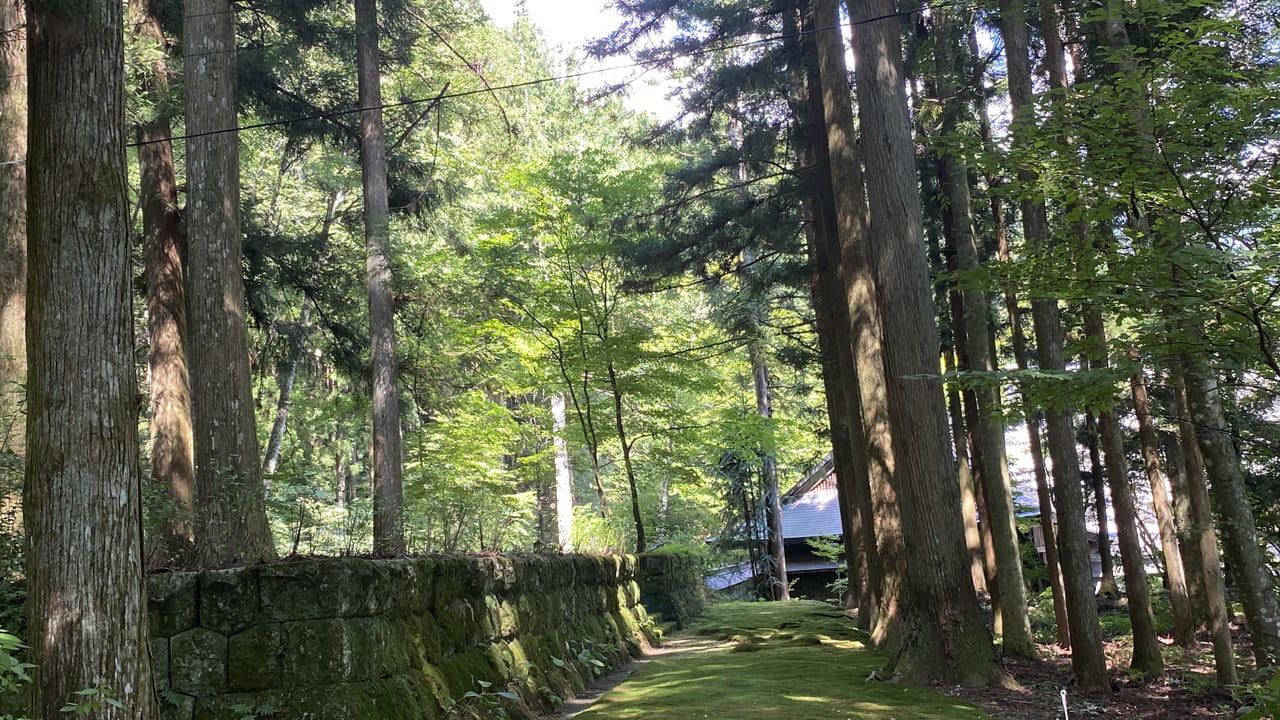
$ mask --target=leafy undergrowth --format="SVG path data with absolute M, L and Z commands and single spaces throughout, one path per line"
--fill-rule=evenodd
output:
M 727 603 L 709 607 L 694 631 L 715 642 L 705 642 L 690 652 L 652 659 L 578 717 L 584 720 L 620 720 L 631 718 L 654 720 L 783 718 L 793 720 L 912 720 L 930 718 L 966 720 L 990 717 L 972 706 L 930 690 L 867 679 L 887 659 L 885 653 L 864 646 L 865 637 L 841 611 L 821 602 L 797 601 L 782 603 Z

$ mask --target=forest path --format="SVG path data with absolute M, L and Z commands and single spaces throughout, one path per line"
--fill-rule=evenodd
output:
M 744 720 L 759 718 L 794 720 L 915 720 L 919 719 L 980 720 L 990 716 L 957 699 L 923 688 L 868 680 L 868 676 L 885 662 L 886 655 L 863 644 L 866 637 L 841 610 L 820 602 L 796 601 L 781 603 L 728 603 L 711 606 L 694 628 L 671 636 L 663 645 L 599 683 L 596 688 L 568 703 L 550 719 L 617 720 L 640 718 L 647 720 Z

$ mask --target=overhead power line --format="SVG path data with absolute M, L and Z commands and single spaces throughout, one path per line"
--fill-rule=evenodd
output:
M 606 73 L 671 64 L 677 60 L 784 41 L 808 35 L 842 28 L 842 25 L 810 29 L 794 33 L 777 34 L 756 39 L 725 43 L 713 47 L 669 54 L 658 58 L 512 83 L 412 99 L 373 106 L 349 108 L 295 118 L 245 125 L 193 134 L 175 136 L 128 144 L 128 148 L 163 142 L 192 139 L 240 131 L 282 126 L 309 121 L 335 118 L 371 110 L 388 109 L 440 102 L 499 91 L 521 89 Z M 922 7 L 854 21 L 850 25 L 862 25 L 883 20 L 913 15 L 922 12 Z M 958 1 L 933 4 L 930 9 L 961 6 L 966 2 Z
M 777 34 L 756 39 L 725 43 L 712 47 L 669 54 L 664 56 L 636 62 L 563 74 L 507 84 L 418 98 L 374 106 L 350 108 L 288 119 L 251 124 L 193 134 L 180 135 L 127 144 L 132 148 L 151 144 L 211 136 L 241 131 L 289 125 L 307 121 L 328 119 L 355 114 L 368 110 L 398 108 L 462 98 L 504 90 L 521 89 L 617 71 L 667 65 L 681 59 L 695 57 L 783 41 L 843 27 L 842 25 L 810 29 L 794 33 Z M 850 22 L 850 25 L 857 26 L 888 19 L 909 16 L 922 12 L 927 8 L 916 8 Z M 931 5 L 928 9 L 964 6 L 968 0 L 955 0 Z M 25 163 L 25 158 L 0 163 L 0 167 Z

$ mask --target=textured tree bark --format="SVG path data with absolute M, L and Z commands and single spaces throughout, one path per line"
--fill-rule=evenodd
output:
M 572 537 L 574 504 L 572 471 L 565 438 L 567 419 L 564 395 L 556 392 L 551 399 L 551 407 L 553 426 L 554 467 L 555 477 L 555 500 L 557 524 L 557 540 L 560 552 L 573 552 Z
M 985 587 L 990 596 L 993 613 L 993 628 L 996 635 L 1001 636 L 1003 625 L 996 554 L 987 510 L 983 448 L 977 428 L 980 424 L 977 401 L 973 391 L 966 389 L 955 392 L 957 417 L 951 418 L 958 461 L 967 461 L 973 489 L 971 492 L 977 515 L 974 521 L 980 534 L 984 579 L 981 587 L 975 582 L 975 588 Z M 955 363 L 957 368 L 969 366 L 967 337 L 964 319 L 964 307 L 961 293 L 953 287 L 946 294 L 952 321 Z M 957 270 L 953 251 L 947 259 L 947 268 L 950 273 Z M 962 506 L 965 493 L 962 488 Z M 970 520 L 965 517 L 966 527 Z M 959 474 L 966 474 L 963 468 Z
M 26 376 L 25 320 L 27 244 L 26 219 L 27 143 L 27 78 L 23 2 L 0 3 L 0 446 L 22 457 L 25 442 L 20 405 L 23 399 Z
M 162 7 L 158 0 L 147 0 L 129 4 L 130 28 L 137 41 L 151 47 L 157 58 L 148 70 L 143 91 L 157 108 L 156 113 L 138 128 L 138 153 L 146 290 L 150 408 L 150 481 L 172 501 L 171 516 L 165 517 L 160 530 L 169 560 L 183 566 L 190 562 L 194 545 L 195 483 L 191 392 L 186 353 L 187 322 L 184 273 L 182 257 L 184 240 L 171 138 L 171 124 L 163 103 L 168 92 L 170 72 L 165 54 L 165 38 L 160 22 Z
M 859 110 L 864 136 L 866 172 L 880 181 L 867 186 L 872 231 L 878 242 L 870 249 L 883 327 L 883 355 L 895 467 L 893 478 L 899 494 L 904 545 L 908 558 L 903 598 L 901 642 L 891 661 L 893 671 L 904 679 L 984 684 L 1004 676 L 978 605 L 965 554 L 961 504 L 947 436 L 947 420 L 939 361 L 939 344 L 933 312 L 927 263 L 923 250 L 923 224 L 896 9 L 892 0 L 849 0 L 850 17 L 858 24 L 853 39 Z
M 806 199 L 806 210 L 810 255 L 814 265 L 811 287 L 815 316 L 815 327 L 821 353 L 824 387 L 828 412 L 833 468 L 835 472 L 849 587 L 842 604 L 846 608 L 858 610 L 857 619 L 860 629 L 869 630 L 871 607 L 866 577 L 866 554 L 862 543 L 865 521 L 854 498 L 853 477 L 856 472 L 851 450 L 852 436 L 845 410 L 839 354 L 834 345 L 838 334 L 833 306 L 844 293 L 832 291 L 830 285 L 836 274 L 829 266 L 829 259 L 818 251 L 817 232 L 831 232 L 826 228 L 814 230 L 817 214 L 814 210 L 815 201 Z
M 1055 515 L 1042 444 L 1039 417 L 1032 405 L 1024 400 L 1021 407 L 1028 436 L 1028 446 L 1036 484 L 1042 534 L 1053 602 L 1057 643 L 1063 649 L 1071 648 L 1070 627 L 1064 591 L 1064 583 L 1059 556 Z M 1026 338 L 1023 326 L 1023 311 L 1015 291 L 1008 287 L 1004 293 L 1006 311 L 1009 318 L 1011 339 L 1017 368 L 1022 371 L 1030 369 Z M 1000 262 L 1007 263 L 1012 260 L 1004 220 L 1003 208 L 998 194 L 992 192 L 991 209 L 997 236 L 997 257 Z M 990 124 L 985 112 L 981 116 L 983 142 L 990 147 L 991 141 Z M 971 49 L 976 55 L 977 43 L 975 35 L 971 32 L 969 36 Z M 988 176 L 988 185 L 994 187 L 994 178 Z
M 185 63 L 188 196 L 187 213 L 188 243 L 187 292 L 193 425 L 195 440 L 195 508 L 196 563 L 201 566 L 272 558 L 275 552 L 265 512 L 250 372 L 241 259 L 238 135 L 234 89 L 235 12 L 229 0 L 185 0 L 183 45 L 190 60 Z
M 1075 680 L 1083 688 L 1109 691 L 1110 685 L 1102 649 L 1084 521 L 1084 509 L 1070 408 L 1047 410 L 1048 446 L 1052 461 L 1058 523 L 1058 543 L 1072 647 L 1072 663 Z M 1012 0 L 1001 0 L 999 6 L 1008 72 L 1014 143 L 1021 147 L 1029 142 L 1028 134 L 1034 121 L 1026 14 L 1021 4 Z M 1032 298 L 1032 313 L 1040 370 L 1065 371 L 1063 352 L 1064 337 L 1057 300 L 1050 298 Z M 1032 200 L 1032 190 L 1040 180 L 1033 170 L 1019 169 L 1018 180 L 1023 188 L 1022 211 L 1024 234 L 1033 252 L 1049 252 L 1048 221 L 1043 203 Z
M 1119 588 L 1114 572 L 1114 564 L 1109 535 L 1110 524 L 1106 488 L 1106 472 L 1101 458 L 1098 426 L 1096 416 L 1089 410 L 1086 414 L 1086 447 L 1088 452 L 1091 472 L 1090 483 L 1093 493 L 1094 510 L 1098 526 L 1098 542 L 1101 570 L 1101 574 L 1096 593 L 1099 597 L 1115 600 L 1119 598 Z M 1081 362 L 1088 362 L 1082 357 Z
M 1151 489 L 1153 509 L 1159 526 L 1162 552 L 1165 558 L 1166 577 L 1169 586 L 1171 607 L 1174 621 L 1173 637 L 1175 644 L 1187 649 L 1195 640 L 1195 621 L 1191 606 L 1183 562 L 1158 448 L 1158 438 L 1152 415 L 1145 376 L 1140 372 L 1130 376 L 1131 395 L 1138 424 L 1145 471 Z
M 1179 423 L 1179 432 L 1186 472 L 1193 537 L 1201 559 L 1208 614 L 1208 625 L 1211 635 L 1215 661 L 1215 676 L 1220 685 L 1232 685 L 1239 682 L 1230 627 L 1231 611 L 1226 597 L 1225 582 L 1212 516 L 1204 466 L 1188 396 L 1183 359 L 1174 358 L 1170 368 L 1175 388 L 1175 406 Z
M 355 0 L 361 139 L 361 158 L 365 211 L 366 261 L 371 341 L 373 442 L 373 514 L 374 554 L 388 556 L 404 555 L 405 550 L 402 473 L 403 465 L 394 326 L 394 311 L 388 211 L 386 160 L 382 120 L 376 0 Z
M 28 709 L 35 718 L 63 717 L 60 709 L 82 689 L 100 687 L 124 707 L 101 707 L 93 717 L 111 720 L 159 718 L 149 654 L 147 610 L 143 585 L 137 397 L 134 371 L 132 305 L 124 114 L 123 5 L 99 0 L 73 4 L 40 1 L 28 3 L 29 93 L 30 122 L 27 155 L 27 234 L 30 251 L 27 268 L 27 458 L 24 491 L 29 662 L 33 663 Z
M 846 536 L 845 543 L 852 592 L 856 592 L 858 626 L 870 632 L 877 624 L 882 574 L 877 548 L 860 386 L 852 338 L 852 329 L 839 232 L 822 78 L 817 43 L 812 34 L 798 35 L 808 69 L 803 83 L 804 103 L 797 103 L 797 115 L 802 113 L 810 131 L 812 162 L 815 186 L 805 205 L 808 235 L 815 269 L 813 291 L 819 336 L 823 346 L 824 372 L 832 434 L 833 456 Z M 840 66 L 830 71 L 845 76 L 847 84 L 835 90 L 838 101 L 848 104 L 850 97 L 842 57 Z M 843 44 L 837 36 L 825 52 L 843 53 Z M 808 25 L 797 22 L 792 31 Z M 853 122 L 851 108 L 847 120 Z
M 1280 663 L 1280 614 L 1271 574 L 1259 549 L 1256 528 L 1240 461 L 1224 418 L 1216 377 L 1201 357 L 1189 356 L 1184 358 L 1188 404 L 1205 468 L 1222 521 L 1221 536 L 1228 555 L 1234 562 L 1233 574 L 1244 609 L 1257 667 L 1268 667 Z
M 979 513 L 974 481 L 969 458 L 967 436 L 964 420 L 961 396 L 959 390 L 948 390 L 948 409 L 952 431 L 952 439 L 957 461 L 958 479 L 961 494 L 962 510 L 965 526 L 965 539 L 971 565 L 970 574 L 977 592 L 988 592 L 986 572 L 986 561 L 985 548 L 989 546 L 984 540 L 978 521 Z M 945 369 L 949 372 L 957 369 L 954 350 L 944 349 Z
M 1128 477 L 1119 422 L 1113 411 L 1100 412 L 1099 419 L 1108 480 L 1117 527 L 1117 532 L 1134 646 L 1130 667 L 1151 676 L 1158 676 L 1164 673 L 1163 663 L 1156 631 L 1145 567 L 1145 557 L 1137 529 L 1137 516 Z
M 894 644 L 901 630 L 901 601 L 907 564 L 898 491 L 893 480 L 895 464 L 884 361 L 882 320 L 871 253 L 871 229 L 865 194 L 865 186 L 854 131 L 854 121 L 841 33 L 829 29 L 839 26 L 836 0 L 815 0 L 813 7 L 817 50 L 823 110 L 830 158 L 830 178 L 836 212 L 836 234 L 840 245 L 838 271 L 846 295 L 844 303 L 849 321 L 857 397 L 847 403 L 850 413 L 856 408 L 861 421 L 874 531 L 875 549 L 869 555 L 869 574 L 876 583 L 877 606 L 871 640 L 879 646 Z
M 990 382 L 978 384 L 972 391 L 976 405 L 976 414 L 970 424 L 981 450 L 981 486 L 987 513 L 982 520 L 989 529 L 995 562 L 993 592 L 998 593 L 1004 654 L 1025 657 L 1036 656 L 1031 633 L 1008 466 L 1000 388 Z M 973 221 L 968 166 L 962 154 L 939 150 L 938 155 L 938 174 L 944 198 L 943 227 L 949 244 L 954 246 L 959 273 L 972 275 L 980 270 L 981 264 Z M 942 131 L 945 137 L 957 133 L 957 120 L 964 112 L 951 81 L 957 72 L 954 45 L 960 39 L 954 35 L 947 8 L 934 14 L 935 86 L 943 114 Z M 990 310 L 985 290 L 970 286 L 961 290 L 967 364 L 961 369 L 992 374 L 997 370 L 989 329 Z
M 766 496 L 769 552 L 771 560 L 772 593 L 774 600 L 790 600 L 790 591 L 785 556 L 781 504 L 776 461 L 771 455 L 763 458 L 762 475 Z M 758 415 L 767 422 L 773 418 L 769 372 L 762 348 L 752 348 L 753 381 Z M 628 457 L 624 444 L 624 458 Z

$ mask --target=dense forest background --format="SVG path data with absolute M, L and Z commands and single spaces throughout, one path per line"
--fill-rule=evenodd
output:
M 581 85 L 579 52 L 548 47 L 527 17 L 498 26 L 473 2 L 277 0 L 137 0 L 104 26 L 121 30 L 103 54 L 123 104 L 103 121 L 66 121 L 66 137 L 45 138 L 77 106 L 53 90 L 65 8 L 5 6 L 4 104 L 3 289 L 6 562 L 13 588 L 59 562 L 59 534 L 99 520 L 77 513 L 44 434 L 61 423 L 62 394 L 96 388 L 92 373 L 58 376 L 60 357 L 92 357 L 75 335 L 47 335 L 78 302 L 93 307 L 101 285 L 68 285 L 75 266 L 41 264 L 61 251 L 57 185 L 76 175 L 57 152 L 98 143 L 127 157 L 120 265 L 132 292 L 118 326 L 131 332 L 125 393 L 140 421 L 129 434 L 144 538 L 135 564 L 149 568 L 206 567 L 295 555 L 691 550 L 720 565 L 751 556 L 770 568 L 763 594 L 787 597 L 778 523 L 778 494 L 832 452 L 841 487 L 851 604 L 905 677 L 984 682 L 999 676 L 992 631 L 1005 654 L 1035 654 L 1027 608 L 1042 589 L 1081 686 L 1105 686 L 1085 522 L 1116 527 L 1116 549 L 1104 543 L 1102 593 L 1124 593 L 1132 622 L 1134 670 L 1162 672 L 1151 594 L 1172 606 L 1176 644 L 1210 633 L 1220 683 L 1280 662 L 1280 615 L 1274 581 L 1280 550 L 1280 224 L 1273 199 L 1280 190 L 1280 17 L 1272 4 L 1214 0 L 948 3 L 617 0 L 624 24 L 588 52 L 634 70 L 659 69 L 676 79 L 679 111 L 665 118 L 628 108 L 618 89 Z M 1029 508 L 1048 531 L 1048 564 L 1023 556 Z M 1236 600 L 1248 624 L 1251 657 L 1236 657 L 1228 628 Z M 119 118 L 125 136 L 97 141 L 70 132 Z M 47 625 L 36 586 L 26 615 L 34 638 Z M 1032 468 L 1026 487 L 1014 488 L 1010 463 Z M 992 601 L 995 628 L 980 620 L 978 593 Z M 1027 437 L 1027 458 L 1009 458 L 1011 436 Z M 95 485 L 84 506 L 115 495 Z

